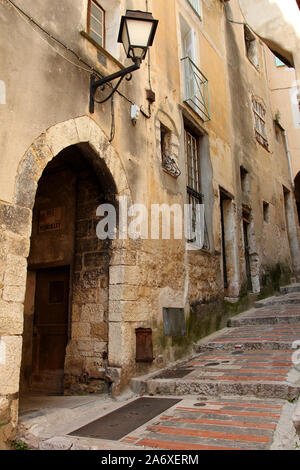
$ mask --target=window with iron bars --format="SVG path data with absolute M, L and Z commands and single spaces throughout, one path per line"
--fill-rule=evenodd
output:
M 268 148 L 268 143 L 266 131 L 265 118 L 266 112 L 262 105 L 257 101 L 253 98 L 253 108 L 255 123 L 255 130 L 256 138 L 260 144 L 264 146 L 267 150 Z
M 188 203 L 191 209 L 189 214 L 190 218 L 189 222 L 189 234 L 196 233 L 196 231 L 201 230 L 201 234 L 197 232 L 197 237 L 198 239 L 202 240 L 203 245 L 202 246 L 203 249 L 209 250 L 209 241 L 205 218 L 204 214 L 204 227 L 197 227 L 197 205 L 204 205 L 204 197 L 201 191 L 201 178 L 199 152 L 199 138 L 192 134 L 189 130 L 185 129 L 185 148 L 187 172 L 187 189 Z M 194 242 L 196 239 L 189 239 L 188 242 Z

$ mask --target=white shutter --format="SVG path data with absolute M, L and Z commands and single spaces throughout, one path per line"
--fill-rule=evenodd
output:
M 184 62 L 184 74 L 185 90 L 185 94 L 186 98 L 190 98 L 195 95 L 196 91 L 196 86 L 190 62 L 186 59 Z M 189 57 L 194 63 L 196 58 L 195 41 L 195 34 L 193 29 L 189 29 L 185 35 L 183 39 L 183 57 Z

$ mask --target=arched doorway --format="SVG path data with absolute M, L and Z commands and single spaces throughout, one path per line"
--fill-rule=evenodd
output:
M 111 252 L 111 240 L 98 240 L 96 233 L 96 225 L 99 220 L 96 216 L 96 210 L 100 203 L 116 204 L 116 186 L 110 173 L 88 144 L 78 144 L 66 148 L 47 164 L 38 183 L 33 211 L 30 251 L 28 259 L 28 272 L 24 311 L 24 326 L 21 380 L 21 391 L 26 391 L 52 394 L 106 391 L 108 384 L 103 373 L 107 365 L 108 351 L 108 312 L 109 264 Z

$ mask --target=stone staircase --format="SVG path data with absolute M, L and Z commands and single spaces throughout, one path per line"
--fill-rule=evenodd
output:
M 131 381 L 131 388 L 136 393 L 147 393 L 153 395 L 176 395 L 197 394 L 210 397 L 229 395 L 276 398 L 288 400 L 296 400 L 300 394 L 300 365 L 296 368 L 292 361 L 292 355 L 294 351 L 292 347 L 294 341 L 300 340 L 300 284 L 293 284 L 281 288 L 280 295 L 257 302 L 254 308 L 231 319 L 228 327 L 198 342 L 195 346 L 195 355 L 190 358 L 162 371 L 136 378 Z

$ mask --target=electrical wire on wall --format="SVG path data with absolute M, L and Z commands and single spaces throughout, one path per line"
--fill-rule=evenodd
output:
M 79 54 L 65 44 L 60 40 L 55 37 L 45 29 L 34 19 L 11 0 L 6 1 L 12 6 L 23 21 L 33 29 L 40 38 L 42 40 L 58 55 L 71 64 L 79 69 L 84 71 L 90 74 L 95 74 L 99 78 L 103 78 L 102 74 L 90 64 L 85 60 L 80 57 Z M 77 64 L 64 55 L 59 51 L 49 42 L 45 39 L 33 25 L 37 27 L 41 31 L 51 40 L 61 47 L 62 47 L 69 53 L 73 54 L 77 60 L 81 62 L 85 67 Z M 115 134 L 114 119 L 114 102 L 112 102 L 112 122 L 111 139 L 113 139 Z M 120 96 L 132 105 L 136 104 L 129 98 L 121 92 L 117 90 L 118 95 Z M 141 113 L 147 118 L 151 118 L 151 112 L 148 116 L 141 108 Z M 107 86 L 113 87 L 113 85 L 108 82 Z

